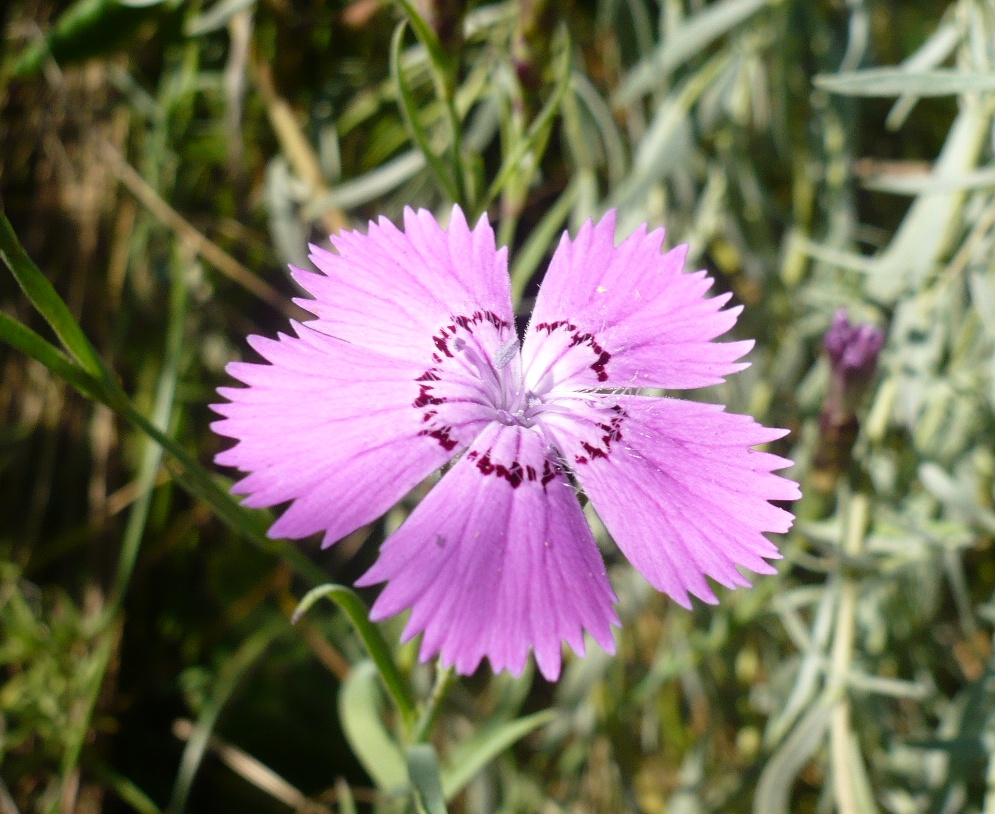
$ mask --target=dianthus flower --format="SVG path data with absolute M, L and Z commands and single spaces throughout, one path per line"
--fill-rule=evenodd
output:
M 295 280 L 315 298 L 298 302 L 317 317 L 275 340 L 253 336 L 248 341 L 269 363 L 232 363 L 227 370 L 247 388 L 222 388 L 215 431 L 239 442 L 216 459 L 249 474 L 233 487 L 252 508 L 290 504 L 269 531 L 273 537 L 302 538 L 321 531 L 328 545 L 380 517 L 425 478 L 451 462 L 441 479 L 382 546 L 378 560 L 357 584 L 387 583 L 371 610 L 374 621 L 411 609 L 403 639 L 422 634 L 420 654 L 470 674 L 486 656 L 494 669 L 520 674 L 532 648 L 540 671 L 552 681 L 560 673 L 562 641 L 583 655 L 585 629 L 606 651 L 613 652 L 614 593 L 576 491 L 582 489 L 622 552 L 653 586 L 689 608 L 689 593 L 711 604 L 717 601 L 706 576 L 729 588 L 749 584 L 736 566 L 767 575 L 779 553 L 763 532 L 785 532 L 793 516 L 768 501 L 798 498 L 797 485 L 771 473 L 791 462 L 751 448 L 785 434 L 715 405 L 638 394 L 641 388 L 691 389 L 714 384 L 746 365 L 737 362 L 753 343 L 711 341 L 732 328 L 740 308 L 721 309 L 730 296 L 704 297 L 712 282 L 703 272 L 683 273 L 686 246 L 661 254 L 663 232 L 641 229 L 616 247 L 614 212 L 559 241 L 522 340 L 516 332 L 505 249 L 496 250 L 493 230 L 483 217 L 472 230 L 458 206 L 444 230 L 428 211 L 405 211 L 403 232 L 386 219 L 332 238 L 335 253 L 312 246 L 311 258 L 320 274 L 294 269 Z

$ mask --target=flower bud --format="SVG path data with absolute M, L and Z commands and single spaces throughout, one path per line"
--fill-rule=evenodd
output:
M 839 308 L 824 338 L 824 346 L 830 362 L 830 375 L 827 394 L 820 416 L 820 436 L 813 463 L 813 483 L 820 492 L 832 492 L 840 475 L 850 466 L 852 451 L 859 432 L 857 409 L 876 371 L 878 358 L 884 343 L 884 333 L 876 327 L 867 323 L 851 324 L 845 309 Z

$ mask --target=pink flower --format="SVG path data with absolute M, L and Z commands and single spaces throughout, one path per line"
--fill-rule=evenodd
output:
M 406 210 L 403 232 L 387 220 L 332 238 L 337 254 L 313 247 L 311 257 L 321 274 L 295 269 L 295 279 L 316 298 L 299 302 L 318 319 L 293 326 L 296 336 L 248 339 L 269 364 L 232 363 L 227 370 L 248 387 L 223 389 L 216 432 L 239 440 L 216 461 L 248 473 L 233 489 L 253 508 L 290 503 L 269 534 L 300 539 L 320 531 L 328 545 L 381 516 L 432 472 L 453 464 L 389 540 L 359 584 L 387 583 L 371 611 L 377 621 L 411 608 L 404 639 L 423 634 L 420 654 L 470 674 L 486 656 L 494 669 L 521 673 L 532 647 L 541 672 L 552 681 L 560 673 L 562 640 L 583 655 L 585 630 L 608 652 L 613 652 L 614 594 L 572 481 L 583 490 L 623 553 L 653 586 L 690 608 L 689 593 L 711 604 L 717 601 L 706 576 L 729 588 L 748 585 L 737 566 L 768 575 L 779 553 L 763 532 L 786 532 L 793 516 L 768 501 L 799 498 L 796 484 L 771 474 L 791 461 L 750 448 L 786 434 L 714 405 L 637 394 L 640 388 L 690 389 L 711 385 L 747 365 L 738 362 L 753 342 L 712 342 L 733 326 L 740 308 L 721 309 L 730 295 L 704 298 L 712 282 L 703 272 L 683 273 L 686 246 L 661 254 L 663 232 L 640 229 L 616 248 L 614 212 L 584 225 L 574 240 L 564 235 L 551 261 L 522 344 L 515 330 L 505 249 L 496 250 L 493 231 L 484 218 L 471 230 L 458 206 L 444 230 L 427 211 Z

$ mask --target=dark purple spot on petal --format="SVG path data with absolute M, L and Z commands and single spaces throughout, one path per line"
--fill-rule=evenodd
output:
M 575 463 L 583 465 L 600 458 L 608 458 L 611 450 L 612 444 L 622 439 L 623 435 L 621 430 L 626 414 L 619 405 L 615 405 L 610 409 L 617 414 L 606 423 L 596 423 L 597 428 L 603 432 L 600 440 L 602 445 L 596 445 L 586 441 L 580 443 L 587 455 L 575 456 Z
M 419 396 L 414 401 L 412 406 L 416 408 L 422 408 L 429 405 L 439 405 L 445 403 L 445 399 L 431 394 L 432 386 L 424 384 L 420 386 Z
M 419 436 L 434 438 L 446 451 L 453 451 L 457 445 L 457 441 L 451 437 L 450 433 L 451 427 L 446 426 L 432 430 L 423 430 L 418 433 Z
M 494 471 L 494 466 L 488 454 L 484 453 L 477 462 L 477 466 L 483 475 L 491 475 Z
M 449 358 L 454 357 L 448 347 L 446 338 L 444 334 L 433 337 L 434 345 Z
M 575 325 L 565 320 L 539 323 L 534 327 L 537 332 L 545 331 L 548 336 L 556 330 L 562 328 L 573 333 L 572 334 L 568 347 L 574 347 L 588 344 L 595 357 L 595 361 L 589 366 L 596 374 L 599 382 L 607 381 L 608 377 L 606 366 L 612 355 L 602 347 L 591 333 L 580 333 Z

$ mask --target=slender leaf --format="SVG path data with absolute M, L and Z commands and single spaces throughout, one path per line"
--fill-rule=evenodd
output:
M 82 395 L 97 401 L 103 401 L 102 384 L 81 367 L 69 359 L 59 350 L 29 328 L 1 311 L 0 314 L 0 339 L 38 362 L 78 390 Z
M 892 97 L 910 94 L 921 97 L 958 95 L 963 93 L 995 91 L 995 72 L 981 73 L 971 73 L 950 69 L 946 70 L 940 69 L 916 73 L 894 68 L 877 68 L 834 74 L 826 74 L 813 77 L 815 86 L 826 91 L 842 95 L 868 97 Z
M 949 58 L 964 36 L 964 23 L 954 15 L 952 19 L 937 29 L 914 54 L 902 62 L 901 67 L 910 72 L 919 72 L 935 68 Z M 886 119 L 886 126 L 892 130 L 898 129 L 904 122 L 918 101 L 920 96 L 906 93 L 896 100 Z
M 67 350 L 87 372 L 98 379 L 106 379 L 109 375 L 95 350 L 65 303 L 48 280 L 29 257 L 17 237 L 5 213 L 0 210 L 0 256 L 13 274 L 19 285 L 38 312 L 51 326 Z
M 652 55 L 638 64 L 623 81 L 616 95 L 616 104 L 628 105 L 659 86 L 673 70 L 700 53 L 715 40 L 731 31 L 766 5 L 777 5 L 780 0 L 724 0 L 708 5 L 686 21 L 662 41 Z
M 990 166 L 949 176 L 940 176 L 935 173 L 911 174 L 891 174 L 885 173 L 866 178 L 861 184 L 867 189 L 905 195 L 934 194 L 965 191 L 995 187 L 995 167 Z
M 402 21 L 395 30 L 392 38 L 390 55 L 391 73 L 397 89 L 399 106 L 404 120 L 411 136 L 441 186 L 453 202 L 460 201 L 460 193 L 452 177 L 430 143 L 429 138 L 421 123 L 418 107 L 405 77 L 402 62 L 402 45 L 406 23 Z
M 304 216 L 308 218 L 316 218 L 333 209 L 345 210 L 363 205 L 396 188 L 409 179 L 426 166 L 426 159 L 424 153 L 418 150 L 411 150 L 382 164 L 375 169 L 362 175 L 335 185 L 331 190 L 316 197 L 304 207 Z
M 207 748 L 210 737 L 224 708 L 232 696 L 239 683 L 277 637 L 288 629 L 282 619 L 258 630 L 247 638 L 220 670 L 214 687 L 201 712 L 185 747 L 173 788 L 167 814 L 181 814 L 185 810 L 194 779 Z
M 457 56 L 447 51 L 432 28 L 428 24 L 411 0 L 398 0 L 408 19 L 416 35 L 426 49 L 438 99 L 444 106 L 450 132 L 450 155 L 456 188 L 467 196 L 471 193 L 465 182 L 462 163 L 461 127 L 454 100 L 454 95 L 458 62 Z M 453 199 L 462 205 L 464 209 L 472 211 L 474 207 L 469 197 L 465 197 Z
M 823 698 L 813 704 L 767 762 L 757 784 L 753 808 L 754 814 L 788 814 L 791 789 L 798 775 L 822 743 L 829 724 L 832 705 Z
M 882 301 L 891 302 L 904 290 L 916 288 L 927 279 L 946 250 L 953 235 L 956 217 L 964 202 L 964 191 L 939 194 L 925 194 L 918 197 L 907 212 L 889 245 L 874 262 L 875 272 L 868 281 L 868 293 Z M 991 129 L 991 116 L 978 105 L 964 105 L 953 122 L 933 170 L 936 177 L 953 177 L 973 171 Z
M 446 808 L 436 751 L 430 744 L 420 743 L 406 749 L 406 759 L 409 777 L 414 792 L 420 806 L 426 814 L 448 814 Z
M 558 112 L 570 83 L 571 72 L 569 36 L 561 28 L 562 36 L 559 63 L 557 67 L 557 83 L 550 97 L 528 129 L 524 138 L 519 141 L 503 159 L 502 164 L 481 204 L 484 209 L 496 198 L 515 173 L 519 171 L 521 163 L 530 152 L 537 151 L 539 145 L 548 135 L 548 130 Z M 535 155 L 534 165 L 538 165 L 541 155 Z
M 446 800 L 451 800 L 488 764 L 519 740 L 539 728 L 553 721 L 557 714 L 555 710 L 545 710 L 526 717 L 486 728 L 472 737 L 469 741 L 459 746 L 453 758 L 452 765 L 442 773 L 442 782 Z
M 152 423 L 130 403 L 120 410 L 122 416 L 150 436 L 165 449 L 171 459 L 166 462 L 179 483 L 189 492 L 209 505 L 217 516 L 233 529 L 239 532 L 261 549 L 286 561 L 303 577 L 313 583 L 321 583 L 327 575 L 294 545 L 284 540 L 277 540 L 267 536 L 268 513 L 244 508 L 176 441 Z
M 339 715 L 345 735 L 356 756 L 380 790 L 390 793 L 398 793 L 406 788 L 408 779 L 405 761 L 399 747 L 387 730 L 381 717 L 382 707 L 377 668 L 371 661 L 364 661 L 354 667 L 341 686 L 338 699 Z
M 377 626 L 370 621 L 368 608 L 361 598 L 350 588 L 334 584 L 325 584 L 314 588 L 305 595 L 295 610 L 292 619 L 294 623 L 318 601 L 323 598 L 331 599 L 345 612 L 364 644 L 386 688 L 406 725 L 412 725 L 416 715 L 415 702 L 386 642 Z
M 94 773 L 97 778 L 119 798 L 138 814 L 162 814 L 161 810 L 151 797 L 131 780 L 100 761 L 93 760 L 86 763 L 86 769 Z
M 573 207 L 577 197 L 578 187 L 577 183 L 570 183 L 554 204 L 546 213 L 530 234 L 528 240 L 517 254 L 510 273 L 513 302 L 517 305 L 521 300 L 523 294 L 536 269 L 551 247 Z
M 116 613 L 124 598 L 137 559 L 149 512 L 155 480 L 162 461 L 163 448 L 146 435 L 136 481 L 138 496 L 129 513 L 121 548 L 111 598 L 107 606 L 108 614 Z M 173 408 L 183 344 L 185 322 L 187 311 L 187 292 L 185 263 L 174 257 L 169 302 L 169 318 L 161 370 L 149 419 L 163 432 L 167 433 Z

